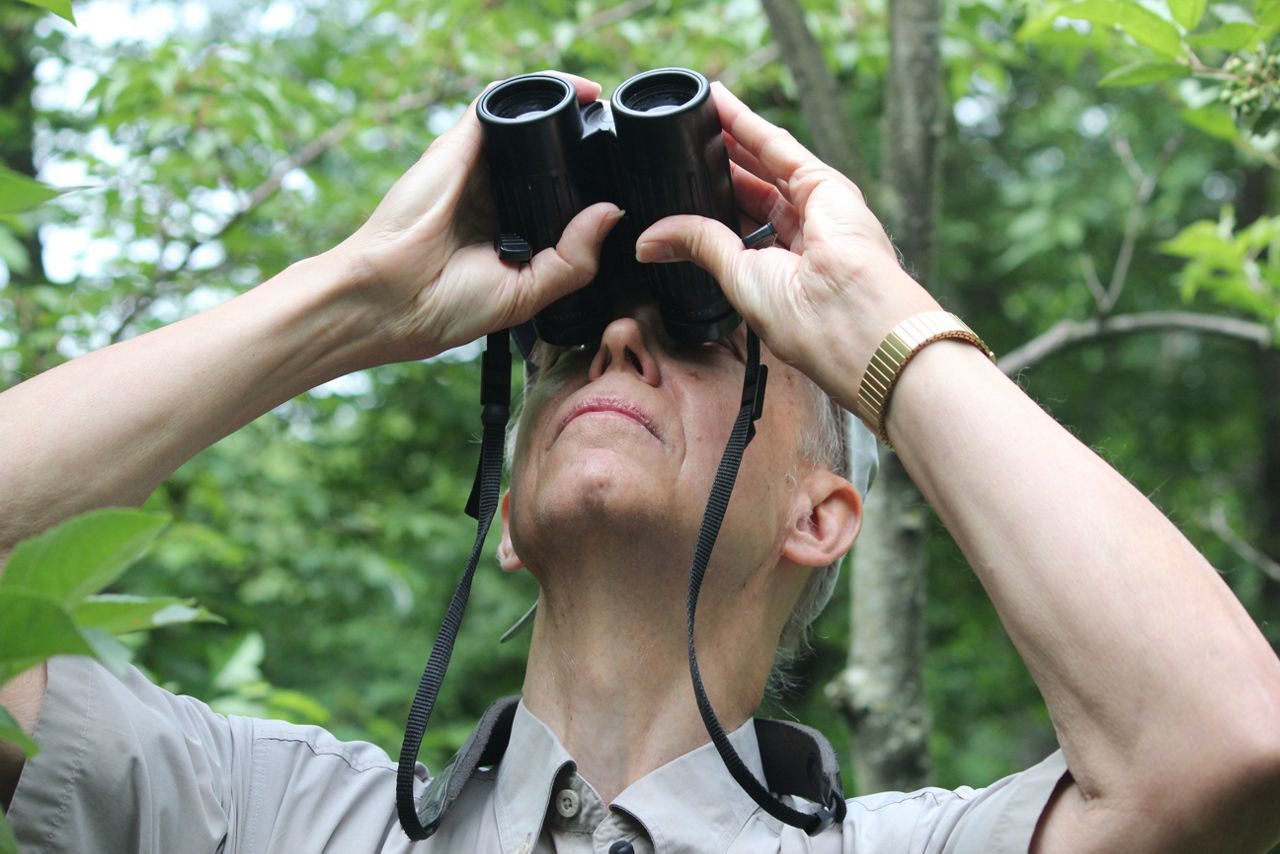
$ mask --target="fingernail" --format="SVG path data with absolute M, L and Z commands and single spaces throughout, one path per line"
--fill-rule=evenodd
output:
M 651 241 L 638 244 L 636 254 L 637 260 L 643 263 L 662 262 L 672 260 L 674 256 L 674 250 L 670 245 L 660 242 Z
M 625 215 L 625 210 L 617 209 L 606 214 L 602 220 L 598 230 L 597 238 L 602 240 L 607 236 L 612 229 Z

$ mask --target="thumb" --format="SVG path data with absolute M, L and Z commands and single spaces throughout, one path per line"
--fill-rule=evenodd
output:
M 529 267 L 533 284 L 521 294 L 522 303 L 527 301 L 530 315 L 556 299 L 589 283 L 597 273 L 602 245 L 607 235 L 624 215 L 624 211 L 611 203 L 603 202 L 588 207 L 578 213 L 565 228 L 557 245 L 541 251 L 530 260 Z
M 740 237 L 724 224 L 714 219 L 693 215 L 677 215 L 661 219 L 643 232 L 637 240 L 636 259 L 644 263 L 690 260 L 706 270 L 724 287 L 731 287 L 735 279 L 734 274 L 738 260 L 744 250 Z

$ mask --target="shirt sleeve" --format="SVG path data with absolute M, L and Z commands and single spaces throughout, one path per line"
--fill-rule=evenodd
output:
M 88 658 L 63 657 L 48 662 L 48 687 L 35 734 L 42 751 L 25 764 L 8 815 L 22 852 L 233 852 L 248 854 L 271 851 L 382 851 L 395 830 L 394 787 L 395 764 L 376 746 L 362 742 L 341 742 L 320 728 L 216 714 L 199 700 L 163 691 L 132 667 L 120 677 Z
M 850 799 L 843 828 L 841 851 L 850 854 L 885 851 L 906 852 L 913 854 L 1026 854 L 1038 822 L 1054 790 L 1068 770 L 1061 752 L 1057 751 L 1033 767 L 1001 779 L 982 789 L 963 788 L 952 790 L 929 788 L 909 793 L 886 793 Z
M 201 702 L 162 691 L 132 668 L 120 678 L 89 658 L 59 657 L 48 662 L 48 686 L 34 736 L 42 751 L 24 765 L 8 816 L 22 852 L 151 851 L 221 851 L 238 818 L 230 791 L 245 770 L 238 762 L 237 746 L 247 741 L 247 727 L 214 713 Z

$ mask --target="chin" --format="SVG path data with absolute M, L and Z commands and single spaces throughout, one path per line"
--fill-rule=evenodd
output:
M 604 449 L 584 450 L 570 463 L 516 502 L 515 511 L 529 526 L 517 525 L 517 533 L 525 534 L 526 546 L 517 545 L 521 555 L 531 546 L 539 552 L 562 550 L 566 547 L 608 549 L 614 544 L 634 552 L 637 543 L 652 542 L 654 537 L 668 537 L 688 523 L 689 513 L 680 504 L 673 488 L 664 488 L 653 467 Z

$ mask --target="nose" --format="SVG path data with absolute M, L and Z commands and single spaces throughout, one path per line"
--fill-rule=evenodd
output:
M 632 317 L 619 317 L 611 322 L 605 329 L 597 352 L 590 365 L 589 380 L 593 381 L 601 377 L 606 371 L 617 370 L 632 372 L 642 381 L 652 386 L 657 386 L 661 379 L 661 373 L 648 339 L 649 330 L 640 321 Z

